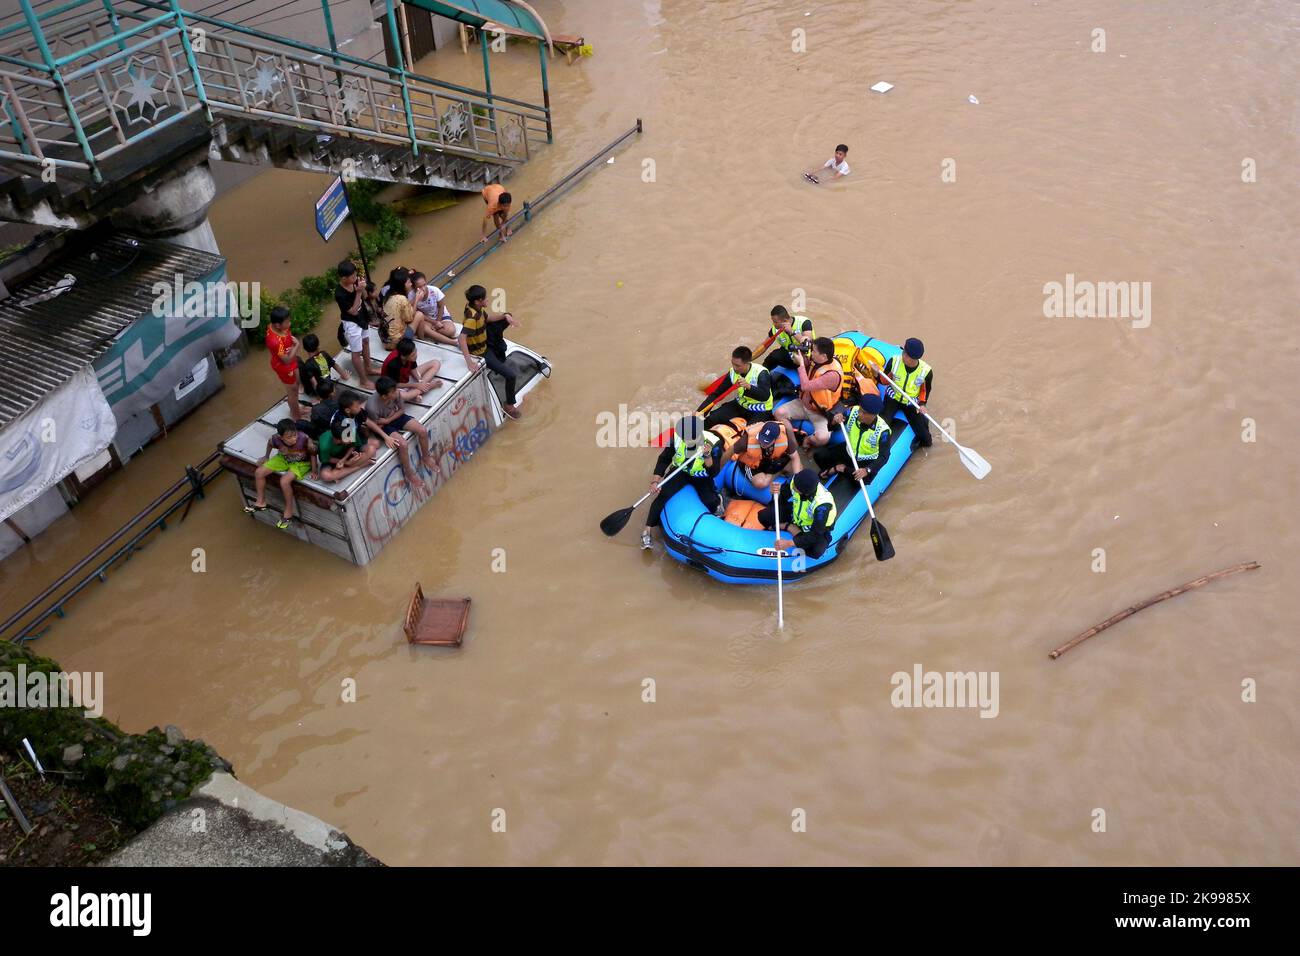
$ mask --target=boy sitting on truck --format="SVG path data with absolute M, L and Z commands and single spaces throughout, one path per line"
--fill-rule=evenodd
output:
M 430 437 L 424 425 L 405 412 L 403 399 L 399 396 L 396 381 L 386 376 L 381 376 L 376 383 L 376 392 L 365 404 L 365 426 L 389 447 L 397 452 L 408 483 L 416 493 L 421 494 L 425 491 L 423 483 L 416 474 L 412 465 L 409 449 L 409 443 L 402 433 L 408 431 L 423 443 L 424 453 L 422 460 L 432 471 L 436 464 L 430 443 Z
M 289 417 L 278 421 L 275 432 L 268 440 L 267 453 L 259 462 L 254 474 L 256 498 L 252 505 L 245 505 L 244 511 L 249 514 L 266 509 L 265 492 L 267 478 L 272 474 L 281 474 L 279 481 L 285 505 L 282 517 L 276 524 L 277 528 L 286 529 L 295 515 L 295 500 L 291 485 L 295 479 L 314 479 L 318 470 L 316 447 L 305 432 L 300 431 L 296 422 Z
M 319 438 L 319 456 L 321 464 L 321 480 L 328 482 L 335 482 L 374 463 L 374 457 L 380 446 L 379 439 L 372 435 L 364 435 L 358 422 L 363 413 L 363 400 L 357 393 L 348 391 L 342 395 L 330 419 Z

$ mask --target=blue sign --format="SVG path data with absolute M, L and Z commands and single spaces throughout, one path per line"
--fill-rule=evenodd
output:
M 323 240 L 328 241 L 349 215 L 349 208 L 341 177 L 337 177 L 318 200 L 315 207 L 316 228 Z

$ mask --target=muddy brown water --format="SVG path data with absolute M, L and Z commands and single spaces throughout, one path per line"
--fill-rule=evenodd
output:
M 107 715 L 131 729 L 172 722 L 216 745 L 252 787 L 333 822 L 389 863 L 1295 864 L 1300 857 L 1297 630 L 1296 429 L 1297 11 L 1287 2 L 688 3 L 543 3 L 553 29 L 587 35 L 596 56 L 551 70 L 558 137 L 510 186 L 531 196 L 641 115 L 647 131 L 468 277 L 506 292 L 523 340 L 554 360 L 555 376 L 370 567 L 360 570 L 242 519 L 228 477 L 177 527 L 80 600 L 37 646 L 70 668 L 106 671 Z M 786 591 L 787 628 L 777 632 L 772 589 L 728 587 L 636 547 L 634 526 L 612 542 L 597 531 L 598 518 L 642 493 L 653 452 L 596 447 L 596 415 L 619 408 L 671 411 L 799 288 L 820 328 L 924 339 L 937 376 L 933 408 L 994 465 L 990 478 L 976 483 L 943 446 L 911 463 L 880 505 L 899 557 L 877 565 L 864 537 L 843 561 Z M 227 373 L 228 388 L 0 572 L 6 606 L 28 596 L 275 397 L 264 352 Z M 234 278 L 279 287 L 336 260 L 348 238 L 321 245 L 310 222 L 322 178 L 276 170 L 219 199 L 211 216 Z M 923 668 L 1000 673 L 1000 713 L 891 707 L 891 674 Z M 1044 284 L 1077 280 L 1151 282 L 1150 320 L 1043 317 Z M 432 594 L 474 596 L 471 634 L 459 653 L 407 648 L 398 623 L 414 580 Z M 1264 566 L 1142 613 L 1053 663 L 1048 650 L 1124 606 L 1195 576 L 1249 558 Z M 477 199 L 422 219 L 397 261 L 439 268 L 477 232 Z M 493 60 L 499 91 L 536 97 L 536 53 L 521 47 Z M 842 140 L 851 146 L 849 179 L 816 189 L 798 177 Z M 425 65 L 450 79 L 477 83 L 478 58 L 452 51 Z M 207 573 L 190 572 L 194 547 L 206 549 Z M 807 833 L 791 832 L 793 809 L 807 811 Z M 341 702 L 344 679 L 357 681 L 358 702 Z M 492 549 L 505 548 L 506 573 L 492 572 Z M 494 809 L 506 810 L 506 834 L 491 831 Z M 642 702 L 643 679 L 656 681 L 656 703 Z M 1092 52 L 1094 28 L 1106 30 L 1106 52 Z

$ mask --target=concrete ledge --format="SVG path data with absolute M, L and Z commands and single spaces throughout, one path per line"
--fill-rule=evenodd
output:
M 266 797 L 224 773 L 216 773 L 206 784 L 104 862 L 103 866 L 384 866 L 343 834 L 319 819 Z

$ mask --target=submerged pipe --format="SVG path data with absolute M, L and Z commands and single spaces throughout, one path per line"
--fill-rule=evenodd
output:
M 31 611 L 114 544 L 133 531 L 135 525 L 183 487 L 191 485 L 191 479 L 188 474 L 161 494 L 85 557 L 0 625 L 0 634 L 2 634 Z M 220 456 L 218 452 L 214 452 L 195 467 L 200 473 Z

